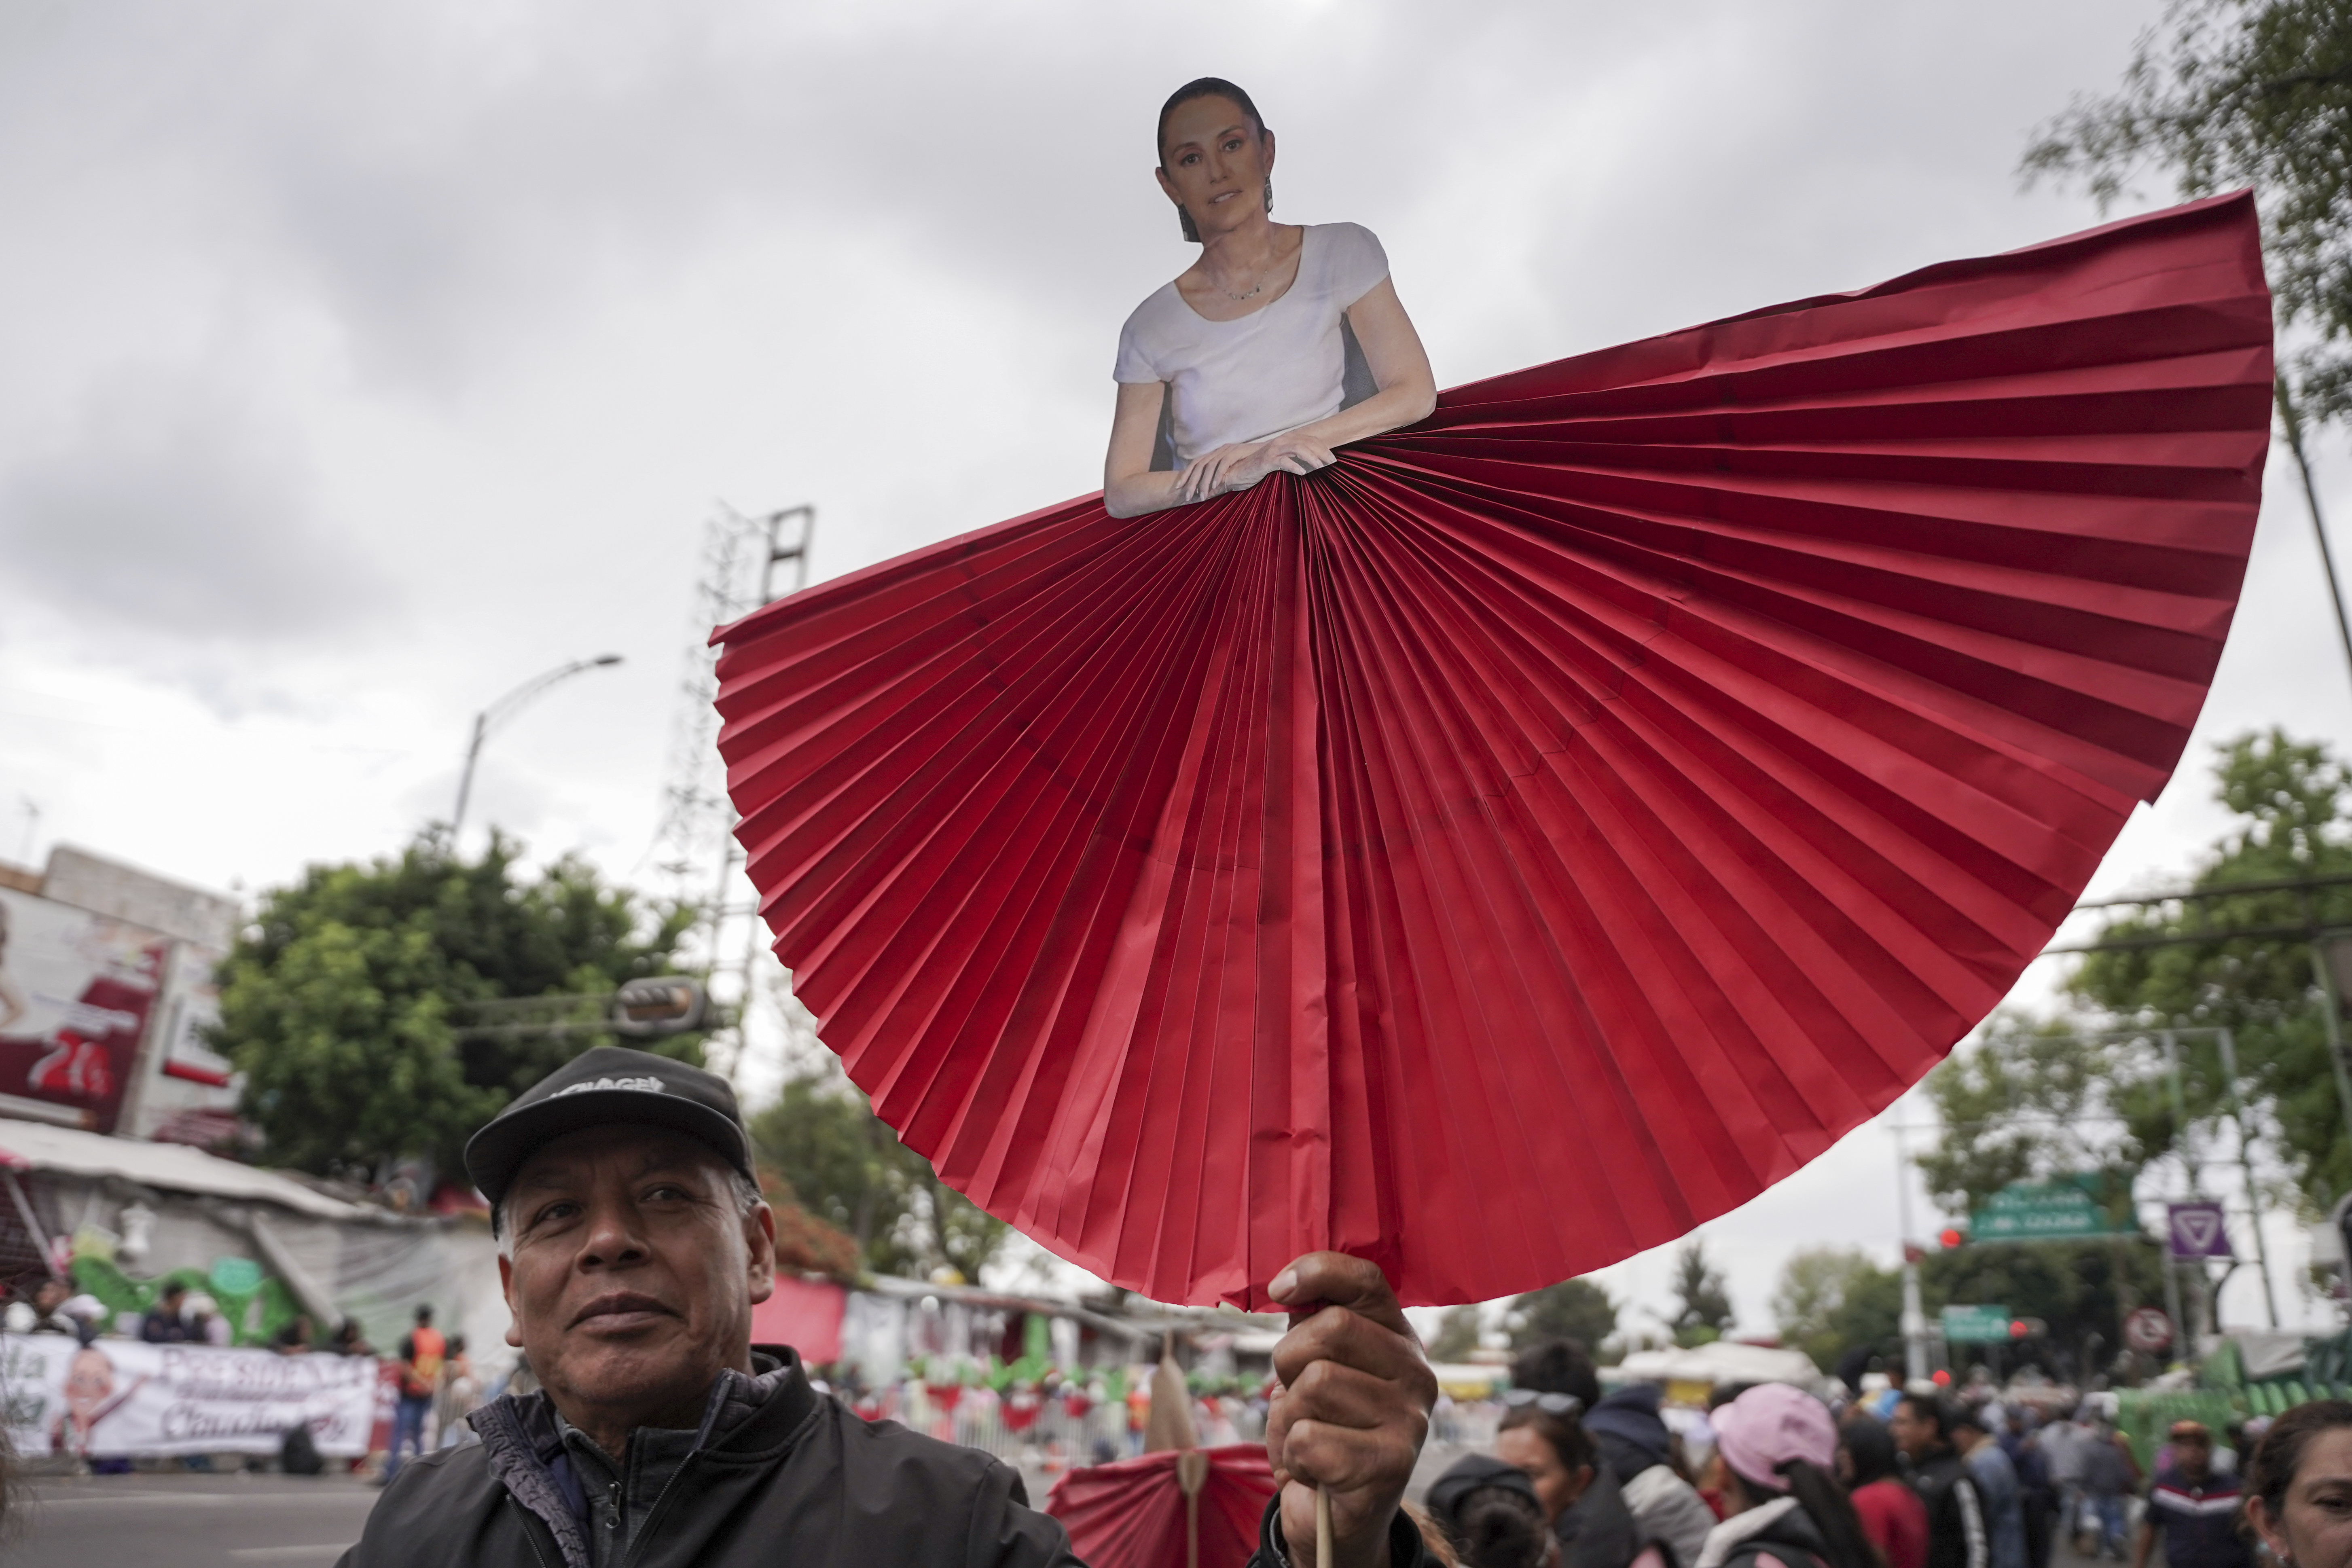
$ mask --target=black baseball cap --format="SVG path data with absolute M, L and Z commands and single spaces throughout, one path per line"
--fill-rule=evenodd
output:
M 732 1087 L 717 1074 L 635 1048 L 606 1046 L 585 1051 L 522 1093 L 469 1140 L 463 1157 L 470 1178 L 495 1211 L 518 1171 L 533 1153 L 551 1141 L 583 1128 L 604 1125 L 647 1125 L 670 1129 L 705 1142 L 737 1172 L 756 1182 L 750 1143 Z

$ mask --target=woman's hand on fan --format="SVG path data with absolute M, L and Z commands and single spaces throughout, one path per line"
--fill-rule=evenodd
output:
M 1265 470 L 1254 466 L 1263 443 L 1236 443 L 1214 448 L 1189 464 L 1177 478 L 1178 504 L 1192 504 L 1255 485 Z
M 1282 1486 L 1282 1523 L 1293 1563 L 1315 1561 L 1315 1491 L 1318 1485 L 1329 1492 L 1337 1563 L 1317 1568 L 1375 1568 L 1389 1562 L 1390 1531 L 1424 1440 L 1437 1388 L 1420 1343 L 1380 1268 L 1366 1261 L 1329 1251 L 1303 1256 L 1275 1278 L 1269 1294 L 1299 1315 L 1275 1351 L 1274 1366 L 1279 1383 L 1268 1410 L 1267 1444 L 1270 1461 Z
M 1331 447 L 1295 430 L 1257 444 L 1256 455 L 1245 467 L 1256 469 L 1254 478 L 1275 472 L 1306 474 L 1331 465 L 1336 459 Z

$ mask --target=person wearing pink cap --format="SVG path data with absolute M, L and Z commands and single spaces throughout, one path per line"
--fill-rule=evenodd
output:
M 1882 1568 L 1844 1490 L 1833 1479 L 1838 1438 L 1829 1410 L 1819 1400 L 1786 1384 L 1761 1384 L 1715 1410 L 1709 1417 L 1717 1443 L 1709 1479 L 1722 1496 L 1726 1517 L 1708 1534 L 1694 1568 Z

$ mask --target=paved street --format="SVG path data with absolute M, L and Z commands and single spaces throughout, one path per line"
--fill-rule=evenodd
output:
M 278 1476 L 160 1474 L 76 1479 L 43 1479 L 27 1483 L 22 1517 L 0 1544 L 0 1559 L 13 1568 L 90 1568 L 111 1563 L 169 1563 L 173 1568 L 330 1568 L 357 1534 L 378 1492 L 349 1477 L 292 1478 Z M 1414 1496 L 1465 1448 L 1432 1442 L 1415 1476 Z M 2051 1568 L 2101 1568 L 2061 1542 L 2053 1552 Z M 1042 1500 L 1045 1489 L 1033 1477 L 1033 1499 Z
M 33 1480 L 26 1485 L 22 1518 L 14 1521 L 0 1555 L 12 1568 L 90 1568 L 117 1563 L 170 1563 L 174 1568 L 329 1568 L 356 1537 L 378 1491 L 349 1477 L 292 1478 L 277 1475 L 157 1474 Z

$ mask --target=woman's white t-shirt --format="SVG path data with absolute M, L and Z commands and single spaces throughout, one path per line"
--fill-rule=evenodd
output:
M 1220 446 L 1261 439 L 1328 417 L 1342 406 L 1345 363 L 1342 313 L 1388 276 L 1388 263 L 1378 239 L 1360 225 L 1336 223 L 1306 226 L 1296 280 L 1285 293 L 1260 310 L 1230 321 L 1209 321 L 1188 305 L 1172 281 L 1150 296 L 1129 318 L 1120 334 L 1114 380 L 1127 384 L 1166 383 L 1171 388 L 1171 428 L 1177 468 Z

